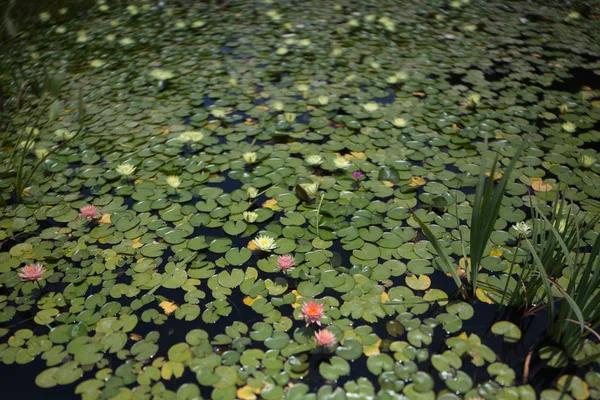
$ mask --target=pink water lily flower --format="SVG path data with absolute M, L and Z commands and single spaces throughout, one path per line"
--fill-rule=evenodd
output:
M 335 334 L 330 331 L 326 329 L 325 329 L 315 332 L 315 335 L 316 343 L 322 346 L 330 346 L 336 343 L 337 341 Z
M 302 304 L 302 311 L 299 316 L 306 319 L 306 326 L 308 326 L 312 323 L 315 323 L 320 326 L 321 324 L 320 319 L 324 317 L 324 305 L 314 300 L 309 301 Z
M 82 207 L 81 207 L 79 211 L 79 216 L 80 216 L 86 219 L 95 219 L 100 217 L 101 215 L 97 207 L 93 205 L 86 205 Z
M 18 274 L 24 281 L 38 281 L 42 279 L 42 275 L 46 272 L 45 268 L 40 264 L 31 264 L 21 268 Z
M 282 255 L 278 257 L 277 261 L 277 265 L 284 273 L 290 270 L 293 270 L 295 266 L 295 261 L 293 256 L 289 254 L 285 254 L 287 255 Z
M 364 176 L 364 173 L 360 171 L 356 171 L 352 173 L 352 177 L 356 180 L 358 180 Z

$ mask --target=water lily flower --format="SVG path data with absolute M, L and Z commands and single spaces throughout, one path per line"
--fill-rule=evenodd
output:
M 181 184 L 181 180 L 179 176 L 174 175 L 170 175 L 166 177 L 166 183 L 171 187 L 175 189 L 177 189 Z
M 342 56 L 343 52 L 344 51 L 340 48 L 337 47 L 332 50 L 331 55 L 334 58 L 338 58 Z
M 321 324 L 320 319 L 324 317 L 324 305 L 314 300 L 309 301 L 302 304 L 302 312 L 298 315 L 306 320 L 306 326 L 309 326 L 311 323 L 315 323 L 320 326 Z
M 334 333 L 326 329 L 324 329 L 316 332 L 315 333 L 315 339 L 318 345 L 325 346 L 330 346 L 336 343 L 337 341 L 336 337 Z
M 179 140 L 186 143 L 189 142 L 200 142 L 204 137 L 204 133 L 200 131 L 185 131 L 181 133 L 180 133 L 178 137 L 178 141 Z
M 42 276 L 46 271 L 42 264 L 31 264 L 21 268 L 18 274 L 24 281 L 37 281 L 42 280 Z
M 285 254 L 287 255 L 280 255 L 277 260 L 277 267 L 285 273 L 286 272 L 294 269 L 295 265 L 295 260 L 293 256 L 289 254 Z
M 29 135 L 36 136 L 38 135 L 40 131 L 38 128 L 34 128 L 34 127 L 29 126 L 24 129 L 26 134 Z
M 133 174 L 136 169 L 137 168 L 131 165 L 132 164 L 124 163 L 115 168 L 117 169 L 116 170 L 120 175 L 125 176 L 129 176 Z
M 51 17 L 51 14 L 48 12 L 43 12 L 39 14 L 39 17 L 40 21 L 45 22 L 49 21 Z
M 272 104 L 273 106 L 273 108 L 277 111 L 282 111 L 285 105 L 284 104 L 282 101 L 276 101 Z
M 176 21 L 175 28 L 180 29 L 182 29 L 186 27 L 187 25 L 185 21 L 178 21 L 177 23 Z
M 572 133 L 576 131 L 577 127 L 574 123 L 569 121 L 562 124 L 562 129 L 567 132 L 570 133 Z
M 358 180 L 364 176 L 364 173 L 360 171 L 356 171 L 352 173 L 352 177 L 356 180 Z
M 305 160 L 307 163 L 308 164 L 313 166 L 320 165 L 323 161 L 323 157 L 319 155 L 310 155 L 306 157 Z
M 67 129 L 58 129 L 55 131 L 55 135 L 59 138 L 65 140 L 67 140 L 72 138 L 75 136 L 76 132 L 65 130 Z
M 373 102 L 369 102 L 361 106 L 368 112 L 374 112 L 378 110 L 379 109 L 379 105 L 377 103 Z
M 105 40 L 109 42 L 114 42 L 116 39 L 116 35 L 112 34 L 109 34 L 105 36 Z
M 328 96 L 322 95 L 317 98 L 317 102 L 321 105 L 324 106 L 328 104 L 329 100 Z
M 595 164 L 596 160 L 596 158 L 592 156 L 586 155 L 582 155 L 579 160 L 580 162 L 581 167 L 586 168 L 590 168 Z
M 132 45 L 135 42 L 132 38 L 126 37 L 119 41 L 120 44 L 124 46 Z
M 277 49 L 275 53 L 278 55 L 284 55 L 288 53 L 289 52 L 288 48 L 284 47 L 281 47 Z
M 246 152 L 242 154 L 243 159 L 248 163 L 251 164 L 257 161 L 257 153 L 255 152 L 249 151 L 251 152 Z
M 474 107 L 478 106 L 481 100 L 481 95 L 477 93 L 474 93 L 470 94 L 467 100 L 467 105 L 470 107 Z
M 202 20 L 197 20 L 192 23 L 192 28 L 196 28 L 201 27 L 205 25 L 205 22 Z
M 303 188 L 308 196 L 312 198 L 316 197 L 318 193 L 319 183 L 320 182 L 315 182 L 311 183 L 302 183 L 298 185 Z
M 83 217 L 85 219 L 95 219 L 100 217 L 101 215 L 97 207 L 93 205 L 86 205 L 82 207 L 81 207 L 79 211 L 79 216 Z
M 79 30 L 77 33 L 77 35 L 76 42 L 80 43 L 85 42 L 89 39 L 85 30 Z
M 66 27 L 65 27 L 61 25 L 62 26 L 58 26 L 55 28 L 55 32 L 59 34 L 62 34 L 66 32 L 67 31 Z
M 385 16 L 380 18 L 379 18 L 378 22 L 382 25 L 383 25 L 385 29 L 391 32 L 395 32 L 395 22 L 390 19 L 389 17 Z
M 157 80 L 163 81 L 166 80 L 171 79 L 174 77 L 174 73 L 168 70 L 158 68 L 151 70 L 150 75 L 151 77 Z
M 275 239 L 265 235 L 260 235 L 253 239 L 254 246 L 255 245 L 259 250 L 269 252 L 273 250 L 277 247 Z
M 531 232 L 531 227 L 528 223 L 521 221 L 522 222 L 517 222 L 513 227 L 514 229 L 520 237 L 527 237 Z
M 402 118 L 395 118 L 392 122 L 393 125 L 399 128 L 402 128 L 407 126 L 408 122 L 406 119 Z
M 48 149 L 44 148 L 38 148 L 34 150 L 34 155 L 35 153 L 36 158 L 41 159 L 45 158 L 49 153 Z
M 244 211 L 243 213 L 243 217 L 246 222 L 251 223 L 255 222 L 256 221 L 258 217 L 258 213 L 257 213 L 253 211 Z
M 134 5 L 130 5 L 126 8 L 129 13 L 133 16 L 137 15 L 139 12 L 138 8 Z
M 310 39 L 305 38 L 307 39 L 302 39 L 297 43 L 301 46 L 306 47 L 310 45 L 311 43 Z
M 62 7 L 64 8 L 60 8 L 58 12 L 59 12 L 60 15 L 64 15 L 68 12 L 68 8 L 66 7 Z
M 341 169 L 346 169 L 350 167 L 351 165 L 351 163 L 343 157 L 339 156 L 333 160 L 333 162 L 336 168 Z
M 296 87 L 298 91 L 305 92 L 307 92 L 309 90 L 309 86 L 306 84 L 301 84 Z
M 230 113 L 230 110 L 225 108 L 213 108 L 211 111 L 211 113 L 214 117 L 219 118 L 223 118 L 228 114 Z
M 559 110 L 561 114 L 563 114 L 569 111 L 569 107 L 568 104 L 562 104 L 559 106 Z
M 36 144 L 32 141 L 31 141 L 24 140 L 20 141 L 17 147 L 20 148 L 24 148 L 27 150 L 32 150 L 35 145 Z
M 236 88 L 238 85 L 238 79 L 236 78 L 230 78 L 229 81 L 230 86 L 234 88 Z
M 257 188 L 253 187 L 249 187 L 248 186 L 247 193 L 250 198 L 254 198 L 257 197 L 259 192 Z
M 99 59 L 95 59 L 90 62 L 90 66 L 94 68 L 98 68 L 104 65 L 104 61 L 103 61 Z
M 284 114 L 284 119 L 287 123 L 291 124 L 292 123 L 296 120 L 297 115 L 296 113 L 286 112 Z

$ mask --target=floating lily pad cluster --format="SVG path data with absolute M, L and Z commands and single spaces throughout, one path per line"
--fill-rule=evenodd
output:
M 8 89 L 4 104 L 10 121 L 0 157 L 8 170 L 21 153 L 25 169 L 44 159 L 18 205 L 10 195 L 15 174 L 0 175 L 4 205 L 0 222 L 0 358 L 5 365 L 36 363 L 35 382 L 41 389 L 71 384 L 75 394 L 84 398 L 343 399 L 513 399 L 598 398 L 600 391 L 598 364 L 584 369 L 561 369 L 566 363 L 551 345 L 535 360 L 556 369 L 556 377 L 540 385 L 522 369 L 527 352 L 517 361 L 505 355 L 532 337 L 513 322 L 501 319 L 483 328 L 477 324 L 482 303 L 502 303 L 502 295 L 482 289 L 473 305 L 453 291 L 451 279 L 433 268 L 436 253 L 410 212 L 428 225 L 464 274 L 463 246 L 468 241 L 474 186 L 492 151 L 500 154 L 500 165 L 505 167 L 523 139 L 528 142 L 509 184 L 480 274 L 487 287 L 505 287 L 509 263 L 521 256 L 514 244 L 526 232 L 533 205 L 548 213 L 559 195 L 570 203 L 570 212 L 583 220 L 600 210 L 600 78 L 598 14 L 534 6 L 528 3 L 484 4 L 456 1 L 409 2 L 400 6 L 377 1 L 342 1 L 321 4 L 261 1 L 225 3 L 220 9 L 202 3 L 158 5 L 141 1 L 123 5 L 101 2 L 78 18 L 56 23 L 52 13 L 31 31 L 14 36 L 0 57 L 1 84 Z M 31 83 L 51 74 L 63 76 L 63 88 L 53 107 L 55 115 L 31 118 L 52 100 L 24 91 L 9 70 Z M 598 341 L 589 335 L 580 357 L 599 353 Z M 307 304 L 317 304 L 323 315 L 310 317 Z M 582 239 L 590 245 L 600 230 L 598 226 Z M 36 130 L 29 144 L 16 140 Z M 484 309 L 493 314 L 504 306 L 497 304 Z M 86 112 L 77 111 L 80 91 Z M 568 273 L 556 280 L 568 283 Z

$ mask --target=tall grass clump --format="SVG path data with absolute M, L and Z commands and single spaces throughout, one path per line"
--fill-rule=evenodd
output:
M 483 257 L 495 224 L 498 218 L 500 208 L 507 184 L 524 147 L 523 142 L 516 151 L 499 182 L 495 184 L 493 179 L 496 175 L 498 160 L 498 154 L 493 158 L 492 167 L 488 178 L 486 178 L 485 156 L 482 160 L 482 165 L 477 183 L 470 224 L 469 257 L 467 264 L 467 280 L 469 287 L 465 287 L 457 271 L 453 260 L 443 250 L 439 241 L 424 222 L 419 219 L 415 213 L 411 214 L 433 246 L 439 257 L 434 260 L 434 265 L 453 278 L 454 282 L 466 298 L 474 298 L 478 285 L 478 268 Z M 463 256 L 467 261 L 467 252 L 464 239 L 463 242 Z

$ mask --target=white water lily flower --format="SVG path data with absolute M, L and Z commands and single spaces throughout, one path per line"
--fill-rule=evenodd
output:
M 586 168 L 590 168 L 595 164 L 596 160 L 596 158 L 592 156 L 584 155 L 582 155 L 579 160 L 580 162 L 581 167 Z
M 201 27 L 205 25 L 205 22 L 201 20 L 197 20 L 192 23 L 192 28 L 196 28 Z
M 577 127 L 575 124 L 569 121 L 562 124 L 562 129 L 567 132 L 570 133 L 572 133 L 576 131 Z
M 377 103 L 373 102 L 369 102 L 367 103 L 362 105 L 362 106 L 366 111 L 370 112 L 374 112 L 378 110 L 379 109 L 379 105 Z
M 133 16 L 137 15 L 139 12 L 138 8 L 134 5 L 130 5 L 126 8 L 129 13 Z
M 175 189 L 177 189 L 181 184 L 181 180 L 179 176 L 174 175 L 170 175 L 166 177 L 166 183 L 171 187 Z
M 563 114 L 569 111 L 569 107 L 568 104 L 562 104 L 559 106 L 559 110 L 561 114 Z
M 178 137 L 178 141 L 179 140 L 186 143 L 189 142 L 200 142 L 204 137 L 204 133 L 200 131 L 185 131 L 181 133 L 180 133 Z
M 86 42 L 88 39 L 87 32 L 86 34 L 85 30 L 79 30 L 77 33 L 77 37 L 76 42 L 80 43 L 82 42 Z
M 395 22 L 390 19 L 389 17 L 385 16 L 380 18 L 379 18 L 378 22 L 382 25 L 383 25 L 385 29 L 391 32 L 395 32 Z
M 51 14 L 48 12 L 43 12 L 39 14 L 39 17 L 40 21 L 45 22 L 49 21 L 51 17 Z
M 243 217 L 246 222 L 251 223 L 255 222 L 257 220 L 258 216 L 258 215 L 256 212 L 252 211 L 244 211 L 243 213 Z
M 132 164 L 124 163 L 115 168 L 117 169 L 116 170 L 120 175 L 125 176 L 129 176 L 133 174 L 136 169 L 137 168 L 131 165 Z
M 298 185 L 303 188 L 308 196 L 312 198 L 316 197 L 318 193 L 319 184 L 318 182 L 315 182 L 311 183 L 302 183 Z
M 471 94 L 470 94 L 467 100 L 467 102 L 468 106 L 473 107 L 475 107 L 480 103 L 481 99 L 481 95 L 477 93 L 473 93 Z
M 520 221 L 522 222 L 517 222 L 513 227 L 514 229 L 520 237 L 524 237 L 528 236 L 531 232 L 531 226 L 526 222 Z
M 38 148 L 34 150 L 34 152 L 35 156 L 39 159 L 42 159 L 48 155 L 49 153 L 48 149 L 44 148 Z
M 187 25 L 185 21 L 178 21 L 177 23 L 176 21 L 175 28 L 178 29 L 184 29 Z
M 393 125 L 399 128 L 406 127 L 408 122 L 406 119 L 402 118 L 395 118 L 392 122 Z
M 310 39 L 302 39 L 297 43 L 301 46 L 306 47 L 310 45 L 311 43 Z
M 248 163 L 251 164 L 257 161 L 257 153 L 255 152 L 246 152 L 242 154 L 243 159 Z
M 174 77 L 174 73 L 170 71 L 164 69 L 158 68 L 151 70 L 150 75 L 151 77 L 158 80 L 166 80 L 170 79 Z
M 64 7 L 60 9 L 58 10 L 60 11 L 58 11 L 60 15 L 64 15 L 68 12 L 68 8 Z
M 253 187 L 248 187 L 247 189 L 247 193 L 250 198 L 254 198 L 257 197 L 259 192 L 257 188 Z
M 313 166 L 320 165 L 323 161 L 323 157 L 319 155 L 310 155 L 306 157 L 305 160 L 308 163 L 306 164 L 313 165 Z
M 291 124 L 292 123 L 296 120 L 297 114 L 295 113 L 287 112 L 285 113 L 284 114 L 284 119 L 287 123 Z
M 340 48 L 334 48 L 331 52 L 331 57 L 336 58 L 338 58 L 342 56 L 343 52 L 344 51 Z
M 76 132 L 65 130 L 67 129 L 58 129 L 55 131 L 55 135 L 59 138 L 65 140 L 67 140 L 73 138 L 76 134 Z
M 300 84 L 296 87 L 297 89 L 298 90 L 302 92 L 305 92 L 309 90 L 310 87 L 306 84 Z
M 109 34 L 105 36 L 105 40 L 109 42 L 114 42 L 116 40 L 116 36 L 113 34 Z
M 329 100 L 328 96 L 322 95 L 317 98 L 317 102 L 321 105 L 324 106 L 328 104 Z
M 334 164 L 336 168 L 341 169 L 346 169 L 350 167 L 351 165 L 351 163 L 343 157 L 336 157 L 333 161 Z
M 275 53 L 278 55 L 284 55 L 288 53 L 289 52 L 288 48 L 284 47 L 281 47 L 277 49 Z
M 277 247 L 275 239 L 265 235 L 260 235 L 253 239 L 253 242 L 259 250 L 269 252 L 273 250 Z
M 134 40 L 128 37 L 125 37 L 119 41 L 120 44 L 126 46 L 134 44 Z
M 281 101 L 276 101 L 272 104 L 273 106 L 273 108 L 277 111 L 281 111 L 283 110 L 285 106 L 283 102 Z
M 99 68 L 103 66 L 105 62 L 99 59 L 95 59 L 90 62 L 90 66 L 94 68 Z
M 66 27 L 62 26 L 57 26 L 55 30 L 56 33 L 62 34 L 66 32 L 67 31 Z
M 211 110 L 211 114 L 215 117 L 218 118 L 224 118 L 230 111 L 229 109 L 223 108 L 215 108 Z

